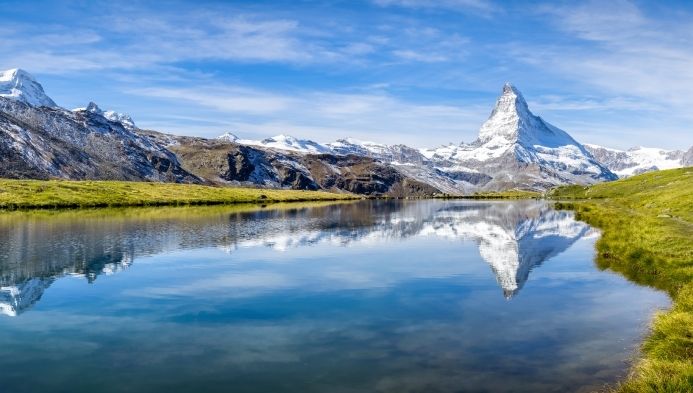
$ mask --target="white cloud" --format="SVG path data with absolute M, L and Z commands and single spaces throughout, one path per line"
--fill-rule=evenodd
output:
M 147 88 L 130 90 L 131 94 L 189 102 L 227 112 L 231 112 L 251 114 L 270 114 L 289 109 L 294 106 L 292 102 L 297 100 L 289 96 L 284 96 L 238 87 L 220 87 L 209 86 L 197 88 Z
M 423 62 L 442 62 L 448 60 L 446 56 L 439 54 L 433 54 L 426 52 L 419 52 L 412 50 L 407 49 L 403 50 L 397 50 L 393 51 L 393 54 L 398 57 L 407 60 L 411 60 Z
M 329 93 L 317 91 L 303 91 L 292 94 L 272 92 L 235 86 L 194 86 L 196 87 L 132 89 L 131 94 L 173 101 L 180 104 L 175 110 L 180 116 L 182 112 L 196 113 L 206 108 L 212 110 L 208 118 L 219 126 L 206 125 L 205 136 L 214 136 L 232 128 L 243 137 L 264 137 L 281 133 L 286 133 L 325 142 L 348 136 L 388 143 L 408 143 L 415 146 L 431 146 L 443 141 L 469 141 L 475 138 L 479 126 L 488 114 L 491 105 L 459 107 L 454 105 L 413 103 L 402 100 L 381 91 L 362 93 Z M 162 126 L 173 123 L 160 117 L 152 124 L 146 119 L 137 119 L 139 125 L 146 127 Z M 168 127 L 160 131 L 190 133 L 189 127 L 182 130 Z
M 663 111 L 664 107 L 644 102 L 635 98 L 621 97 L 606 98 L 588 97 L 568 98 L 558 95 L 544 95 L 535 99 L 529 99 L 529 104 L 532 110 L 540 113 L 544 111 L 619 111 L 623 110 L 628 111 L 639 111 L 643 110 L 652 111 L 654 110 Z
M 392 6 L 404 7 L 418 9 L 443 9 L 463 12 L 470 11 L 488 15 L 499 11 L 500 9 L 494 5 L 491 1 L 485 0 L 374 0 L 374 3 L 383 7 Z
M 582 140 L 624 148 L 637 144 L 643 144 L 673 148 L 685 148 L 693 143 L 693 134 L 690 127 L 693 115 L 690 109 L 693 105 L 693 64 L 693 30 L 688 22 L 693 16 L 682 13 L 656 17 L 651 13 L 646 13 L 630 1 L 590 2 L 577 5 L 540 7 L 539 16 L 548 20 L 560 31 L 577 42 L 568 44 L 563 39 L 559 44 L 516 41 L 500 48 L 509 56 L 533 67 L 535 73 L 542 73 L 552 79 L 558 77 L 568 82 L 569 87 L 553 88 L 557 92 L 562 91 L 563 97 L 539 98 L 536 107 L 540 111 L 572 111 L 570 118 L 563 125 L 570 132 L 586 136 Z M 585 111 L 611 112 L 610 117 L 603 114 L 595 117 Z
M 354 60 L 354 56 L 363 56 L 376 50 L 371 43 L 347 42 L 341 46 L 315 39 L 323 33 L 309 27 L 301 26 L 297 20 L 280 19 L 259 15 L 240 15 L 225 17 L 196 12 L 181 14 L 173 13 L 147 14 L 139 10 L 131 14 L 102 16 L 98 18 L 85 18 L 82 24 L 92 27 L 75 29 L 65 25 L 54 25 L 42 26 L 14 24 L 1 30 L 3 38 L 0 42 L 0 67 L 22 67 L 38 73 L 62 74 L 85 70 L 110 70 L 149 69 L 187 61 L 278 62 L 299 64 Z
M 561 7 L 544 10 L 555 18 L 557 27 L 578 38 L 592 42 L 596 45 L 567 51 L 559 47 L 544 48 L 541 59 L 532 58 L 529 47 L 525 52 L 535 64 L 542 62 L 547 70 L 554 69 L 563 74 L 599 87 L 619 96 L 637 97 L 683 108 L 693 105 L 690 92 L 693 88 L 693 30 L 688 25 L 669 21 L 649 19 L 632 3 L 624 1 L 614 2 L 595 2 L 575 7 Z

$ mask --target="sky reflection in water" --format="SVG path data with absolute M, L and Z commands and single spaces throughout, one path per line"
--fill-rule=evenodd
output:
M 123 392 L 127 391 L 198 392 L 315 392 L 584 391 L 621 377 L 654 309 L 668 305 L 665 295 L 632 284 L 614 273 L 597 271 L 592 261 L 596 232 L 566 212 L 557 212 L 542 202 L 363 201 L 358 203 L 244 211 L 233 208 L 193 208 L 56 214 L 51 216 L 11 214 L 0 216 L 0 313 L 0 376 L 3 392 Z

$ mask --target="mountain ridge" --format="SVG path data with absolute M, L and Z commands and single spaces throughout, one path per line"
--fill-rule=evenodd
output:
M 693 165 L 693 145 L 688 151 L 678 150 L 669 150 L 639 146 L 624 150 L 613 149 L 593 144 L 585 144 L 585 147 L 596 157 L 621 178 L 635 175 L 655 170 L 661 170 L 689 166 Z
M 589 184 L 616 179 L 611 170 L 594 157 L 592 145 L 583 146 L 567 133 L 532 113 L 520 91 L 510 83 L 505 84 L 488 119 L 481 126 L 477 140 L 468 144 L 449 145 L 434 149 L 419 149 L 400 144 L 390 145 L 345 138 L 324 144 L 283 134 L 261 140 L 241 139 L 230 131 L 214 139 L 180 136 L 140 129 L 130 116 L 112 111 L 104 111 L 96 103 L 70 111 L 57 106 L 33 77 L 24 71 L 16 69 L 0 73 L 7 80 L 0 95 L 0 149 L 1 177 L 137 180 L 229 184 L 347 192 L 371 195 L 416 196 L 439 194 L 466 194 L 478 191 L 498 191 L 514 188 L 540 191 L 562 184 Z M 685 154 L 677 152 L 683 164 Z

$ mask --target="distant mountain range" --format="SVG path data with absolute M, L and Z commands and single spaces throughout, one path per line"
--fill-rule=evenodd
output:
M 129 116 L 111 111 L 104 111 L 92 102 L 85 108 L 70 110 L 58 107 L 33 77 L 23 70 L 14 69 L 0 73 L 0 177 L 23 178 L 110 179 L 245 185 L 348 192 L 371 195 L 418 196 L 446 193 L 455 194 L 516 188 L 541 191 L 560 184 L 590 184 L 652 170 L 693 165 L 693 147 L 686 152 L 644 148 L 620 151 L 593 145 L 582 145 L 565 132 L 532 113 L 522 95 L 514 86 L 506 83 L 489 118 L 481 127 L 477 140 L 468 144 L 450 145 L 432 149 L 418 149 L 402 145 L 387 145 L 346 138 L 328 144 L 281 135 L 258 141 L 241 139 L 229 132 L 214 139 L 178 136 L 138 128 Z
M 651 171 L 676 168 L 681 167 L 693 166 L 693 146 L 688 151 L 676 150 L 666 150 L 657 148 L 635 147 L 625 151 L 607 148 L 596 145 L 588 144 L 584 144 L 585 148 L 599 161 L 606 165 L 609 169 L 620 177 L 627 177 Z

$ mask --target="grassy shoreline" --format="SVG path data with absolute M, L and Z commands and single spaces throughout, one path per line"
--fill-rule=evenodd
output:
M 320 201 L 332 201 L 356 199 L 361 198 L 354 195 L 314 191 L 263 189 L 232 187 L 216 187 L 186 184 L 143 182 L 109 181 L 30 180 L 20 180 L 0 179 L 0 209 L 10 210 L 25 209 L 118 207 L 159 206 L 212 205 L 230 204 Z
M 250 188 L 242 187 L 220 187 L 186 184 L 147 182 L 116 181 L 30 180 L 0 179 L 0 210 L 59 209 L 120 207 L 223 205 L 229 204 L 328 201 L 353 200 L 368 198 L 361 195 L 332 193 L 333 192 L 296 190 Z M 536 192 L 516 190 L 477 193 L 470 195 L 436 195 L 432 199 L 539 199 L 542 195 Z M 403 199 L 427 199 L 421 198 L 409 197 Z
M 575 210 L 577 219 L 601 229 L 602 235 L 596 245 L 596 263 L 599 268 L 617 271 L 635 283 L 653 287 L 666 292 L 672 298 L 672 306 L 670 310 L 656 314 L 652 322 L 650 334 L 642 344 L 640 357 L 633 366 L 629 377 L 614 389 L 619 392 L 678 392 L 693 391 L 693 167 L 654 172 L 609 183 L 602 183 L 589 187 L 573 186 L 561 187 L 550 192 L 547 197 L 558 200 L 556 208 Z

